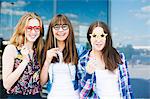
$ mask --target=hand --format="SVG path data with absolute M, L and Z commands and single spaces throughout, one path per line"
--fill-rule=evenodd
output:
M 28 62 L 29 60 L 29 53 L 31 52 L 29 48 L 26 46 L 22 46 L 21 51 L 22 56 L 23 54 L 23 59 L 27 60 Z
M 53 57 L 57 57 L 57 53 L 59 50 L 59 48 L 52 48 L 48 50 L 47 49 L 46 60 L 49 64 L 53 58 Z
M 63 61 L 63 53 L 61 51 L 57 51 L 57 55 L 59 56 L 59 63 L 62 63 Z
M 87 73 L 91 74 L 95 72 L 96 68 L 96 60 L 92 59 L 88 61 L 86 68 Z

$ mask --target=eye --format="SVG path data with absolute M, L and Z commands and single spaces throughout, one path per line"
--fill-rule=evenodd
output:
M 35 31 L 40 31 L 40 27 L 38 26 L 36 26 L 34 27 Z
M 96 37 L 95 33 L 94 35 L 91 36 Z
M 54 29 L 58 30 L 60 27 L 60 25 L 56 24 L 54 27 Z
M 104 34 L 102 34 L 101 37 L 104 37 Z
M 63 30 L 67 30 L 69 26 L 67 24 L 63 24 L 65 25 L 62 25 Z
M 32 30 L 32 26 L 29 26 L 25 29 L 29 32 Z
M 30 26 L 28 26 L 27 29 L 31 30 L 33 28 Z

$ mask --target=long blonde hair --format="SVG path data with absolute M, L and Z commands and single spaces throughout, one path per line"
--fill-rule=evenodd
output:
M 33 46 L 37 49 L 36 50 L 38 58 L 38 63 L 41 64 L 41 57 L 40 59 L 41 55 L 41 52 L 44 44 L 43 43 L 43 38 L 42 38 L 44 34 L 44 30 L 42 21 L 40 17 L 41 16 L 39 16 L 35 13 L 30 12 L 25 14 L 24 14 L 21 18 L 16 26 L 16 28 L 11 38 L 10 39 L 10 43 L 16 46 L 17 47 L 21 47 L 25 42 L 25 38 L 26 40 L 25 35 L 25 29 L 29 20 L 34 18 L 38 20 L 40 24 L 41 29 L 40 30 L 40 35 L 36 41 L 35 41 Z

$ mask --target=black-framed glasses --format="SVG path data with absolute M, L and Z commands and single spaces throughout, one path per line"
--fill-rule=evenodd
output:
M 52 27 L 56 30 L 59 30 L 61 28 L 64 30 L 66 30 L 70 27 L 66 24 L 61 24 L 63 25 L 59 24 L 57 24 L 54 26 Z

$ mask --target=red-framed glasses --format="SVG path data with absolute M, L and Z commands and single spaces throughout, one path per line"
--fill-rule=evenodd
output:
M 39 26 L 27 26 L 26 28 L 27 32 L 31 32 L 32 30 L 33 28 L 35 32 L 40 32 L 41 27 Z

